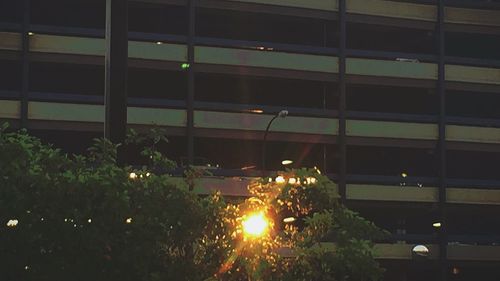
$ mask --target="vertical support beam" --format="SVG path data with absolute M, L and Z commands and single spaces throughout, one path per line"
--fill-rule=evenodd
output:
M 195 88 L 194 81 L 195 70 L 194 67 L 194 44 L 195 28 L 196 6 L 195 0 L 188 0 L 188 40 L 187 44 L 188 50 L 187 54 L 188 58 L 187 79 L 187 91 L 188 89 L 186 101 L 187 107 L 187 129 L 186 133 L 187 139 L 187 144 L 188 164 L 192 166 L 194 159 L 194 86 Z
M 436 26 L 436 30 L 438 57 L 438 76 L 437 87 L 439 99 L 439 139 L 438 143 L 439 157 L 439 168 L 440 172 L 439 177 L 439 217 L 442 225 L 439 231 L 439 235 L 440 257 L 439 257 L 441 272 L 441 280 L 447 280 L 448 271 L 447 254 L 447 233 L 446 210 L 446 171 L 447 167 L 446 158 L 446 102 L 445 79 L 445 53 L 444 48 L 445 44 L 444 39 L 444 12 L 445 0 L 438 0 L 438 21 Z
M 128 0 L 106 0 L 106 42 L 105 65 L 105 123 L 104 125 L 105 137 L 114 143 L 123 143 L 126 134 L 127 116 L 127 89 L 128 45 Z M 119 163 L 123 157 L 119 152 L 118 159 Z
M 346 69 L 346 0 L 338 0 L 339 8 L 339 32 L 340 36 L 339 43 L 339 95 L 339 127 L 338 138 L 339 158 L 339 162 L 338 185 L 342 203 L 345 203 L 346 199 L 346 147 L 346 79 L 345 75 Z
M 22 64 L 22 78 L 21 93 L 20 124 L 21 128 L 26 128 L 28 120 L 28 105 L 29 83 L 29 69 L 30 65 L 29 60 L 29 45 L 30 37 L 29 33 L 30 17 L 30 0 L 24 0 L 23 5 L 23 10 L 22 39 L 22 52 L 21 56 Z

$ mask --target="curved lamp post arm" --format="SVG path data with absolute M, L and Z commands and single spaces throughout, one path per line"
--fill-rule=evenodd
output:
M 287 110 L 282 110 L 276 114 L 269 122 L 267 126 L 264 134 L 262 152 L 262 165 L 261 170 L 262 168 L 262 174 L 264 175 L 266 168 L 266 154 L 267 140 L 267 136 L 270 128 L 275 119 L 279 117 L 284 118 L 289 115 Z

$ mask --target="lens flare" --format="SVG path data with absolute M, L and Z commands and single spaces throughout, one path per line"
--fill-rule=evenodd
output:
M 246 237 L 255 238 L 259 237 L 263 235 L 268 231 L 269 223 L 263 212 L 252 214 L 246 218 L 242 221 L 243 231 Z

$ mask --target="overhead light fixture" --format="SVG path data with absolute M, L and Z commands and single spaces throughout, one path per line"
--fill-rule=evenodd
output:
M 421 257 L 425 258 L 429 256 L 430 252 L 428 248 L 424 245 L 417 245 L 412 248 L 412 253 L 414 256 L 415 257 Z
M 293 163 L 293 160 L 286 159 L 281 161 L 282 165 L 287 166 L 285 165 L 289 165 Z
M 283 118 L 287 117 L 289 113 L 288 110 L 282 110 L 276 115 L 279 117 Z
M 441 222 L 435 222 L 432 224 L 434 226 L 432 227 L 439 228 L 442 226 Z
M 279 184 L 284 183 L 285 183 L 285 178 L 282 176 L 278 176 L 275 178 L 275 182 Z
M 6 225 L 9 227 L 16 227 L 18 225 L 19 221 L 16 219 L 12 219 L 8 221 Z

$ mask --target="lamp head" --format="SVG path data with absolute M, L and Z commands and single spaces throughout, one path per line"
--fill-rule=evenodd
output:
M 278 117 L 284 118 L 287 117 L 288 113 L 288 111 L 286 110 L 282 110 L 278 113 Z

